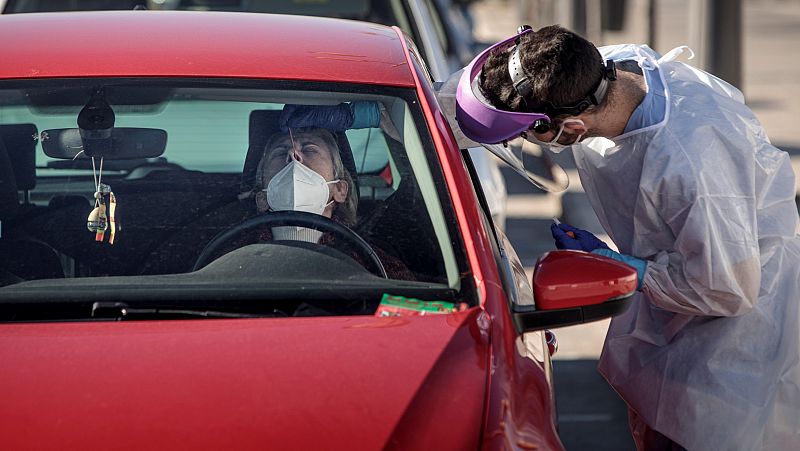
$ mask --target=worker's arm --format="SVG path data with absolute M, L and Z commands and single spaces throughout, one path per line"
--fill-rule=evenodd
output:
M 670 175 L 660 183 L 658 192 L 650 192 L 640 197 L 641 211 L 647 211 L 654 219 L 650 222 L 644 217 L 636 234 L 648 235 L 647 227 L 654 227 L 653 234 L 663 240 L 665 224 L 674 237 L 674 241 L 661 243 L 649 239 L 651 244 L 664 247 L 648 258 L 648 268 L 644 277 L 642 289 L 654 305 L 667 310 L 690 315 L 733 316 L 746 313 L 752 309 L 758 297 L 761 278 L 761 268 L 756 219 L 757 204 L 752 185 L 743 180 L 735 180 L 741 186 L 727 190 L 719 189 L 723 185 L 730 187 L 733 182 L 715 183 L 714 177 L 735 179 L 735 174 L 721 175 L 710 172 L 693 173 L 687 170 L 686 174 Z
M 320 127 L 335 131 L 344 131 L 350 129 L 356 129 L 374 127 L 379 127 L 381 120 L 381 113 L 379 103 L 371 101 L 357 101 L 348 103 L 341 103 L 337 105 L 304 105 L 286 104 L 280 116 L 279 121 L 280 128 L 285 131 L 289 128 Z

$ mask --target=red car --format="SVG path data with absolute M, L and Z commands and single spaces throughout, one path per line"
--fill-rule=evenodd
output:
M 539 259 L 531 284 L 507 239 L 493 227 L 467 153 L 459 149 L 432 92 L 430 77 L 412 42 L 396 28 L 342 20 L 257 14 L 132 11 L 0 16 L 0 105 L 0 433 L 3 449 L 563 449 L 556 430 L 549 354 L 544 329 L 608 317 L 623 309 L 636 284 L 635 270 L 602 257 L 574 251 L 550 252 Z M 334 118 L 341 112 L 351 121 L 327 126 L 300 124 L 297 112 Z M 303 198 L 322 189 L 322 202 Z

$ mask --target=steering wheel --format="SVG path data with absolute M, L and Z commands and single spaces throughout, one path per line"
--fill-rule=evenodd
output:
M 214 237 L 205 247 L 198 258 L 193 268 L 193 272 L 206 266 L 217 253 L 236 238 L 243 234 L 262 227 L 295 226 L 308 228 L 331 234 L 336 238 L 340 238 L 364 260 L 363 265 L 371 272 L 384 278 L 388 278 L 386 271 L 376 253 L 368 243 L 349 227 L 338 223 L 324 216 L 300 211 L 279 211 L 277 212 L 270 212 L 251 218 L 238 224 Z

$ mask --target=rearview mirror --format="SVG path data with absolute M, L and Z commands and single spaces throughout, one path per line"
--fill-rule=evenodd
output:
M 617 315 L 625 311 L 637 286 L 637 274 L 635 269 L 628 265 L 600 255 L 579 251 L 562 250 L 545 253 L 536 264 L 532 280 L 535 306 L 513 304 L 513 315 L 516 328 L 521 332 L 526 332 L 594 321 Z
M 57 129 L 44 130 L 40 136 L 43 149 L 46 155 L 53 158 L 62 159 L 89 158 L 93 156 L 109 159 L 131 159 L 152 158 L 161 156 L 166 148 L 167 134 L 166 130 L 146 128 L 120 128 L 116 127 L 111 130 L 110 139 L 82 139 L 79 128 Z

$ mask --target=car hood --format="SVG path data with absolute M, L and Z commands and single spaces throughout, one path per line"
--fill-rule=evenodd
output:
M 454 314 L 410 318 L 335 317 L 263 319 L 53 323 L 0 325 L 0 432 L 9 448 L 130 449 L 154 448 L 249 449 L 377 449 L 391 445 L 415 448 L 440 442 L 433 424 L 442 423 L 448 449 L 478 446 L 486 379 L 488 329 L 481 309 Z M 463 427 L 451 428 L 453 420 L 464 423 Z

